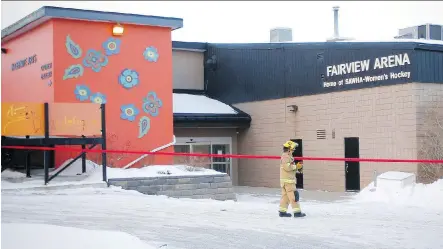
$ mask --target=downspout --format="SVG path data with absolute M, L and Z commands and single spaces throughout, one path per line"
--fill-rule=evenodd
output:
M 164 149 L 168 147 L 172 146 L 176 144 L 176 138 L 174 134 L 173 137 L 173 141 L 170 143 L 157 148 L 150 151 L 151 152 L 156 152 Z M 122 168 L 125 169 L 126 169 L 130 167 L 141 160 L 148 156 L 150 154 L 145 154 L 131 162 Z

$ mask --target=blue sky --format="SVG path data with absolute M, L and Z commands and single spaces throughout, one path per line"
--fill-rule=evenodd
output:
M 4 28 L 44 5 L 132 13 L 175 17 L 184 18 L 184 28 L 174 31 L 172 35 L 173 40 L 188 41 L 217 42 L 269 42 L 269 29 L 278 26 L 289 27 L 293 29 L 293 40 L 302 42 L 309 41 L 324 41 L 333 35 L 333 17 L 332 6 L 340 5 L 339 24 L 340 36 L 350 37 L 361 40 L 377 40 L 392 39 L 398 32 L 399 28 L 428 23 L 443 24 L 443 1 L 418 1 L 414 2 L 406 1 L 370 1 L 366 2 L 356 1 L 335 2 L 331 1 L 311 1 L 307 2 L 295 1 L 269 1 L 246 2 L 228 1 L 205 1 L 190 2 L 172 1 L 168 2 L 142 1 L 34 1 L 1 1 L 1 26 Z

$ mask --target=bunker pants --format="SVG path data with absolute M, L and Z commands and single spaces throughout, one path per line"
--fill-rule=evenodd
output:
M 294 183 L 282 183 L 281 186 L 281 197 L 279 209 L 280 212 L 287 212 L 289 204 L 290 204 L 294 213 L 298 213 L 301 212 L 299 201 L 299 195 Z

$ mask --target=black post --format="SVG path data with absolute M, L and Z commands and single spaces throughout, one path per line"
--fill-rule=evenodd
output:
M 26 154 L 25 163 L 26 177 L 29 178 L 31 177 L 31 164 L 30 155 L 31 151 L 30 150 L 26 150 L 25 156 Z M 26 135 L 25 138 L 28 139 L 31 137 L 28 135 Z
M 49 156 L 50 154 L 50 163 L 49 165 L 53 168 L 55 168 L 55 150 L 51 150 Z M 55 145 L 51 144 L 49 147 L 53 149 L 55 148 Z
M 46 147 L 48 145 L 49 137 L 49 110 L 48 103 L 44 103 L 44 130 L 45 136 L 44 143 Z M 49 150 L 45 150 L 44 153 L 44 170 L 45 186 L 49 181 L 49 172 L 50 156 L 50 152 Z
M 102 129 L 101 127 L 102 137 L 102 145 L 101 143 L 102 150 L 106 150 L 106 117 L 105 113 L 106 111 L 105 104 L 101 104 L 101 123 Z M 103 176 L 103 181 L 107 182 L 107 157 L 106 152 L 102 152 L 102 158 Z
M 86 153 L 83 153 L 82 156 L 82 173 L 85 173 L 86 171 Z M 82 144 L 84 145 L 81 145 L 82 150 L 85 150 L 86 149 L 86 145 Z
M 31 177 L 31 164 L 30 159 L 31 151 L 27 150 L 25 153 L 26 156 L 25 161 L 26 177 L 29 178 Z

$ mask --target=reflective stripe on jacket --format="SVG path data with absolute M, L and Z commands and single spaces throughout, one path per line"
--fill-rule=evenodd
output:
M 296 171 L 302 167 L 302 165 L 298 163 L 294 165 L 294 161 L 292 155 L 291 157 L 288 153 L 284 153 L 281 155 L 280 172 L 280 183 L 282 184 L 286 183 L 295 184 L 296 182 Z

